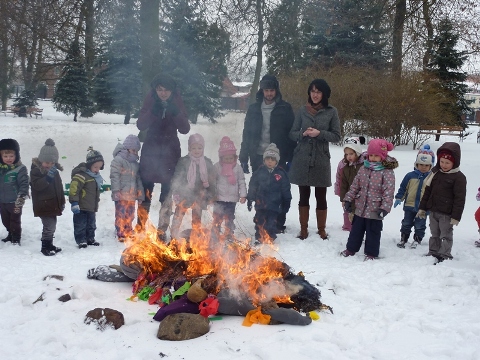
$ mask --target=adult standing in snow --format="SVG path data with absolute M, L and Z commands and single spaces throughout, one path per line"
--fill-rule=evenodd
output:
M 159 229 L 163 232 L 169 227 L 171 212 L 171 200 L 166 196 L 170 193 L 171 181 L 177 162 L 181 155 L 181 149 L 177 131 L 184 135 L 190 131 L 190 126 L 182 98 L 176 87 L 176 83 L 173 78 L 165 74 L 157 74 L 151 82 L 151 90 L 147 95 L 140 111 L 137 123 L 138 129 L 147 132 L 145 138 L 140 160 L 140 173 L 145 193 L 145 200 L 138 209 L 138 225 L 143 229 L 145 224 L 151 204 L 153 187 L 156 182 L 161 184 L 160 202 L 162 203 L 159 220 Z
M 332 91 L 326 81 L 322 79 L 314 79 L 308 87 L 308 102 L 299 109 L 290 132 L 290 138 L 297 142 L 289 174 L 290 182 L 298 185 L 300 194 L 299 207 L 300 232 L 297 238 L 304 239 L 308 237 L 309 201 L 311 190 L 311 186 L 315 187 L 317 226 L 320 237 L 325 240 L 328 236 L 326 232 L 327 205 L 326 194 L 327 187 L 331 187 L 331 171 L 329 143 L 337 143 L 341 140 L 340 122 L 336 108 L 328 104 L 328 99 Z
M 239 158 L 244 173 L 249 174 L 249 160 L 254 173 L 263 163 L 263 154 L 270 143 L 274 143 L 280 151 L 280 161 L 278 165 L 288 171 L 289 165 L 292 159 L 293 151 L 296 143 L 289 138 L 289 133 L 294 121 L 294 113 L 290 104 L 283 100 L 279 87 L 279 83 L 275 76 L 266 74 L 260 81 L 260 89 L 256 95 L 256 102 L 250 105 L 246 115 Z M 277 229 L 280 234 L 285 231 L 286 211 L 281 211 L 277 219 Z

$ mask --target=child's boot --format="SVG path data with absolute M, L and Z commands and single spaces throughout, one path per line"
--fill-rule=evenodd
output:
M 53 242 L 52 240 L 42 240 L 42 242 L 41 253 L 46 256 L 53 256 L 57 253 L 55 251 L 51 249 Z
M 422 238 L 421 238 L 417 235 L 415 233 L 414 238 L 414 240 L 411 245 L 410 247 L 413 249 L 414 249 L 419 245 L 421 244 Z
M 13 245 L 21 245 L 20 243 L 21 237 L 21 233 L 12 233 L 11 236 L 11 241 Z
M 98 246 L 101 244 L 98 242 L 94 239 L 88 239 L 87 242 L 87 246 Z
M 5 243 L 13 241 L 12 240 L 12 235 L 9 231 L 7 236 L 8 237 L 5 237 L 4 239 L 0 240 Z
M 401 233 L 401 240 L 397 245 L 397 247 L 401 248 L 405 248 L 405 244 L 408 242 L 409 234 Z
M 476 240 L 478 241 L 475 241 L 475 245 L 478 247 L 480 247 L 480 240 Z M 478 231 L 480 235 L 480 228 Z M 4 241 L 3 239 L 2 241 Z

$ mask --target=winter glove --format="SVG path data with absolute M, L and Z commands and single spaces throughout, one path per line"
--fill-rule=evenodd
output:
M 352 211 L 352 205 L 350 201 L 344 201 L 344 208 L 347 213 L 351 213 Z
M 419 210 L 416 215 L 416 217 L 417 217 L 421 219 L 426 219 L 426 211 L 424 210 Z
M 387 211 L 383 209 L 379 209 L 378 211 L 377 209 L 377 214 L 379 218 L 383 220 L 383 219 L 388 213 Z
M 52 166 L 47 173 L 47 181 L 52 182 L 55 176 L 55 175 L 58 171 L 56 167 L 54 166 Z
M 450 224 L 453 225 L 458 226 L 459 222 L 458 220 L 452 218 L 450 221 Z
M 252 202 L 253 201 L 249 200 L 247 202 L 247 208 L 249 212 L 252 210 Z
M 244 162 L 245 163 L 241 163 L 241 168 L 242 166 L 243 171 L 245 174 L 249 174 L 250 173 L 248 163 Z
M 177 116 L 179 113 L 180 112 L 177 106 L 171 102 L 168 102 L 166 109 L 167 112 L 173 117 Z
M 20 213 L 23 206 L 25 202 L 25 198 L 21 196 L 18 196 L 15 202 L 14 212 L 15 214 L 19 214 Z
M 120 191 L 117 190 L 112 192 L 112 197 L 114 201 L 120 201 L 121 199 L 121 195 Z
M 396 199 L 394 203 L 394 208 L 395 208 L 402 203 L 402 200 L 398 199 Z
M 480 201 L 480 189 L 479 187 L 478 192 L 476 196 L 476 200 L 479 201 Z
M 74 202 L 72 203 L 71 204 L 71 210 L 73 214 L 79 214 L 80 212 L 80 207 L 78 203 L 79 202 Z

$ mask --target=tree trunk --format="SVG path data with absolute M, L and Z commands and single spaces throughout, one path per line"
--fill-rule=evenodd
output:
M 145 97 L 150 88 L 150 83 L 153 78 L 160 70 L 160 59 L 159 20 L 159 0 L 141 0 L 140 13 L 140 38 L 142 67 L 142 90 Z
M 94 17 L 94 0 L 85 0 L 83 9 L 84 13 L 85 23 L 85 66 L 87 77 L 90 84 L 93 77 L 93 68 L 95 52 L 94 39 L 95 26 Z
M 403 50 L 402 52 L 403 40 L 404 26 L 406 14 L 406 0 L 396 0 L 393 32 L 392 47 L 392 70 L 393 76 L 398 78 L 401 77 L 402 70 Z
M 74 111 L 74 117 L 73 121 L 76 122 L 77 122 L 77 116 L 78 112 L 76 108 Z
M 256 12 L 258 28 L 257 39 L 256 62 L 255 72 L 254 77 L 253 83 L 250 92 L 250 105 L 256 101 L 256 95 L 260 79 L 260 75 L 262 67 L 263 61 L 264 34 L 264 22 L 262 10 L 263 0 L 256 0 Z
M 434 30 L 432 22 L 430 9 L 431 5 L 428 0 L 423 0 L 422 5 L 422 9 L 423 15 L 425 22 L 425 26 L 427 30 L 427 36 L 425 52 L 422 61 L 424 71 L 427 67 L 427 66 L 430 61 L 430 56 L 433 45 Z M 437 0 L 433 0 L 434 3 Z

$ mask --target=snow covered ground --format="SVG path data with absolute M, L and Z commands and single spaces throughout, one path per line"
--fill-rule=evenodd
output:
M 27 200 L 24 208 L 22 246 L 0 243 L 0 340 L 0 359 L 168 359 L 417 359 L 480 359 L 480 313 L 478 309 L 480 298 L 480 249 L 472 245 L 479 236 L 473 214 L 480 204 L 474 199 L 480 184 L 479 144 L 475 143 L 477 127 L 472 127 L 473 133 L 462 144 L 462 169 L 468 179 L 467 200 L 462 222 L 454 230 L 453 259 L 433 267 L 433 258 L 421 256 L 428 251 L 428 238 L 417 250 L 396 248 L 403 211 L 398 206 L 385 219 L 379 260 L 363 262 L 363 255 L 347 258 L 340 257 L 339 252 L 345 248 L 348 233 L 341 230 L 343 217 L 339 199 L 333 193 L 333 187 L 328 190 L 329 210 L 327 224 L 330 239 L 323 242 L 315 232 L 315 216 L 312 210 L 310 218 L 310 237 L 303 242 L 295 238 L 299 229 L 297 208 L 298 190 L 294 185 L 292 207 L 287 219 L 287 233 L 279 236 L 273 249 L 263 249 L 289 264 L 296 272 L 303 271 L 308 281 L 318 286 L 322 293 L 322 301 L 334 308 L 334 315 L 321 312 L 319 320 L 306 327 L 283 325 L 242 327 L 242 317 L 227 317 L 211 323 L 210 333 L 197 339 L 181 342 L 162 341 L 156 338 L 159 323 L 152 320 L 152 314 L 158 309 L 145 302 L 133 302 L 125 300 L 131 295 L 131 285 L 127 283 L 108 283 L 87 279 L 87 271 L 99 265 L 117 264 L 125 245 L 116 241 L 114 227 L 114 206 L 109 192 L 102 194 L 97 220 L 97 239 L 102 246 L 78 250 L 73 237 L 72 215 L 68 207 L 59 220 L 54 243 L 64 250 L 52 258 L 40 254 L 41 221 L 33 216 L 31 200 Z M 115 145 L 129 134 L 138 134 L 135 124 L 123 125 L 123 116 L 99 114 L 74 124 L 71 117 L 54 111 L 50 102 L 41 101 L 39 107 L 45 108 L 43 119 L 0 117 L 0 138 L 16 138 L 20 144 L 22 160 L 29 167 L 47 138 L 55 139 L 65 171 L 61 175 L 64 183 L 69 182 L 71 169 L 84 159 L 89 145 L 102 152 L 107 165 L 102 173 L 105 179 L 109 180 L 109 165 Z M 203 134 L 207 141 L 206 155 L 216 162 L 218 145 L 222 136 L 229 135 L 240 146 L 244 114 L 230 112 L 215 125 L 201 119 L 190 131 Z M 125 325 L 118 330 L 99 331 L 83 323 L 86 312 L 97 307 L 108 307 L 121 311 L 125 317 Z M 391 152 L 401 165 L 395 170 L 397 187 L 405 174 L 412 169 L 416 153 L 410 146 L 402 146 Z M 237 207 L 237 227 L 247 236 L 253 235 L 253 213 L 248 212 L 244 204 Z M 331 146 L 333 169 L 343 154 L 341 147 Z M 157 223 L 159 206 L 157 201 L 150 212 L 153 223 Z M 74 299 L 64 304 L 56 299 L 67 292 Z M 64 275 L 64 281 L 53 279 L 43 280 L 46 275 Z M 184 155 L 188 136 L 180 136 Z M 443 143 L 431 141 L 434 151 Z M 32 304 L 43 292 L 45 300 Z M 0 227 L 0 238 L 6 237 L 6 230 Z M 456 141 L 455 137 L 440 140 Z

